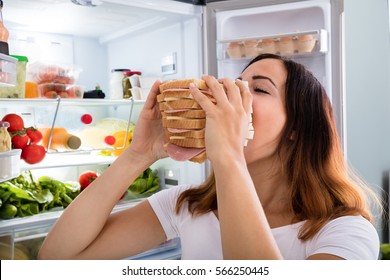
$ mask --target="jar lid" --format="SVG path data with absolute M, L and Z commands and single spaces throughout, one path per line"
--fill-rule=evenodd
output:
M 125 75 L 129 76 L 137 74 L 135 75 L 141 75 L 143 74 L 139 71 L 125 71 L 124 74 Z
M 25 56 L 14 55 L 10 55 L 10 56 L 15 58 L 19 60 L 18 61 L 28 62 L 28 58 Z
M 132 71 L 130 69 L 112 69 L 111 72 L 119 72 Z
M 0 127 L 10 127 L 10 123 L 9 122 L 1 121 L 0 122 Z

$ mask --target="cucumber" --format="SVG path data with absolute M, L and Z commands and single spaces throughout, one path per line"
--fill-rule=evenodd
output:
M 17 213 L 17 207 L 11 204 L 4 204 L 0 209 L 0 218 L 3 219 L 10 219 L 15 217 Z

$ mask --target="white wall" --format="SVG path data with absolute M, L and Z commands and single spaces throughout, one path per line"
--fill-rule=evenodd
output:
M 106 46 L 99 43 L 97 39 L 89 38 L 73 37 L 73 46 L 74 60 L 76 65 L 81 65 L 83 70 L 80 74 L 79 80 L 79 84 L 84 86 L 86 90 L 91 90 L 95 88 L 96 84 L 100 85 L 105 93 L 108 88 L 108 82 L 106 73 L 107 69 L 107 57 Z
M 388 174 L 390 167 L 390 63 L 389 24 L 387 0 L 345 0 L 345 39 L 346 91 L 346 117 L 347 155 L 349 160 L 366 181 L 377 188 L 387 189 L 389 181 Z M 378 231 L 383 232 L 384 241 L 388 240 L 387 231 L 383 229 L 389 225 L 378 225 Z
M 141 71 L 144 76 L 161 76 L 161 61 L 162 57 L 174 52 L 177 54 L 177 67 L 178 71 L 176 74 L 163 77 L 169 79 L 191 77 L 198 77 L 201 73 L 201 47 L 199 22 L 195 19 L 191 19 L 183 23 L 179 23 L 150 32 L 129 37 L 108 43 L 107 47 L 109 64 L 107 69 L 122 68 L 129 68 L 135 71 Z

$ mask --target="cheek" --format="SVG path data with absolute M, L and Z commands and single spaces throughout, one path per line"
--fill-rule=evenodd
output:
M 256 100 L 253 104 L 253 119 L 252 119 L 255 132 L 255 140 L 257 136 L 267 141 L 271 141 L 278 137 L 281 133 L 285 125 L 286 119 L 286 115 L 282 104 L 276 104 L 272 102 L 263 102 L 260 100 Z

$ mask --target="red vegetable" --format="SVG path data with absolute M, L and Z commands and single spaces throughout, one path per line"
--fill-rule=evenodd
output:
M 116 141 L 115 137 L 111 135 L 107 136 L 104 138 L 105 143 L 108 145 L 114 145 Z
M 44 158 L 46 154 L 45 148 L 43 146 L 34 144 L 33 145 L 29 145 L 25 147 L 22 149 L 21 158 L 26 162 L 30 164 L 33 164 L 41 162 Z
M 26 129 L 26 132 L 28 136 L 29 137 L 32 144 L 36 144 L 40 142 L 42 140 L 43 136 L 41 132 L 37 129 L 33 127 L 30 127 Z
M 14 149 L 22 149 L 26 147 L 29 144 L 30 140 L 29 136 L 23 131 L 19 132 L 16 132 L 18 133 L 13 135 L 11 141 L 13 150 Z
M 2 119 L 2 121 L 11 123 L 10 124 L 9 128 L 8 126 L 8 131 L 11 132 L 11 133 L 20 131 L 24 129 L 24 122 L 21 116 L 18 115 L 13 113 L 12 113 L 5 115 Z
M 83 114 L 81 117 L 81 122 L 85 124 L 89 124 L 92 123 L 93 118 L 92 117 L 90 114 Z
M 82 190 L 84 189 L 92 183 L 99 175 L 99 174 L 93 171 L 85 171 L 79 175 L 79 181 L 81 189 Z

